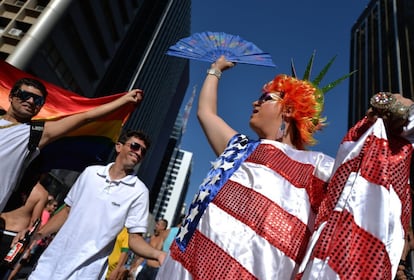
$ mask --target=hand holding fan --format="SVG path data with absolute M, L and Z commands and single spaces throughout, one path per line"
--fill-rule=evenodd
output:
M 168 49 L 167 54 L 173 56 L 203 61 L 212 62 L 216 61 L 221 55 L 225 56 L 227 60 L 232 62 L 274 67 L 275 66 L 270 55 L 264 52 L 252 43 L 247 41 L 236 35 L 227 34 L 223 32 L 208 32 L 196 33 L 191 36 L 181 39 L 174 45 Z

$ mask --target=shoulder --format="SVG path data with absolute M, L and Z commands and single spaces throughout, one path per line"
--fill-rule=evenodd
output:
M 312 154 L 314 158 L 321 162 L 333 163 L 335 160 L 334 158 L 322 152 L 316 151 L 307 151 Z
M 136 176 L 136 181 L 134 185 L 136 189 L 140 191 L 140 192 L 147 193 L 149 192 L 149 189 L 148 188 L 143 181 L 142 181 L 137 177 Z
M 35 200 L 41 202 L 47 202 L 48 192 L 41 184 L 37 183 L 33 188 L 31 192 L 30 193 L 28 200 Z
M 99 165 L 90 165 L 92 166 L 87 166 L 82 173 L 82 174 L 85 173 L 97 173 L 104 170 L 105 166 Z
M 94 180 L 99 180 L 100 178 L 104 178 L 105 180 L 105 176 L 103 175 L 102 174 L 102 170 L 104 170 L 104 166 L 97 165 L 94 165 L 86 167 L 83 171 L 82 171 L 77 179 L 77 183 L 83 182 L 81 183 L 83 183 L 87 181 Z

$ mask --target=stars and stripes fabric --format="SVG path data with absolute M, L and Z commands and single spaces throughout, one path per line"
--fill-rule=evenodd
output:
M 335 172 L 328 186 L 328 193 L 320 208 L 316 224 L 317 228 L 310 244 L 309 254 L 304 261 L 307 265 L 301 279 L 387 279 L 392 280 L 395 276 L 403 249 L 405 233 L 409 226 L 411 217 L 411 201 L 409 181 L 409 174 L 412 150 L 412 146 L 409 141 L 400 137 L 388 137 L 383 121 L 379 119 L 373 124 L 365 118 L 350 130 L 342 142 L 335 162 Z
M 81 171 L 88 165 L 105 163 L 109 154 L 113 149 L 114 144 L 117 140 L 124 124 L 127 120 L 131 113 L 135 108 L 133 104 L 128 104 L 108 115 L 102 118 L 88 124 L 70 133 L 65 137 L 50 144 L 42 150 L 41 157 L 44 171 L 57 168 Z M 48 95 L 45 103 L 38 115 L 33 118 L 35 120 L 54 120 L 78 113 L 84 112 L 92 109 L 98 106 L 113 101 L 126 93 L 119 93 L 108 96 L 96 98 L 87 98 L 70 91 L 64 89 L 33 76 L 5 62 L 0 60 L 0 108 L 7 110 L 10 104 L 9 99 L 10 90 L 16 81 L 24 77 L 33 78 L 42 81 L 48 90 Z M 62 151 L 66 152 L 62 157 Z
M 246 141 L 246 137 L 236 134 L 221 157 L 213 163 L 212 171 L 203 183 L 190 208 L 187 217 L 170 249 L 168 257 L 158 272 L 157 279 L 204 279 L 293 279 L 302 260 L 310 237 L 313 231 L 314 218 L 326 188 L 326 183 L 332 171 L 334 160 L 328 156 L 317 152 L 296 150 L 287 145 L 272 140 L 249 141 L 247 145 L 239 144 Z M 220 176 L 215 177 L 217 169 L 221 169 Z

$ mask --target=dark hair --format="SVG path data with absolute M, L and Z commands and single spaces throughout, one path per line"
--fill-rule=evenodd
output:
M 10 92 L 10 95 L 15 95 L 17 92 L 21 87 L 23 85 L 31 86 L 39 90 L 42 94 L 44 98 L 45 99 L 46 99 L 48 94 L 47 90 L 44 84 L 38 80 L 30 78 L 21 78 L 14 84 Z
M 165 229 L 169 228 L 168 227 L 169 222 L 168 224 L 168 222 L 169 221 L 163 218 L 162 218 L 158 221 L 161 221 L 165 223 Z
M 144 132 L 135 130 L 129 130 L 127 131 L 122 133 L 117 141 L 124 144 L 131 138 L 134 137 L 136 137 L 140 139 L 144 142 L 145 145 L 147 150 L 150 148 L 151 142 L 149 138 Z

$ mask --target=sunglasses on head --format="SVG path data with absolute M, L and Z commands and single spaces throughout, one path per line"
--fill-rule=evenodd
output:
M 282 98 L 279 94 L 275 93 L 264 93 L 259 97 L 258 101 L 260 104 L 269 101 L 281 101 L 282 99 Z
M 41 106 L 45 103 L 45 99 L 43 96 L 37 95 L 33 93 L 27 91 L 21 90 L 23 89 L 19 89 L 12 95 L 23 101 L 25 101 L 31 98 L 33 98 L 34 104 L 37 106 Z
M 144 156 L 147 150 L 144 146 L 136 142 L 132 142 L 130 143 L 126 143 L 130 148 L 131 150 L 136 152 L 140 150 L 141 150 L 142 156 Z

